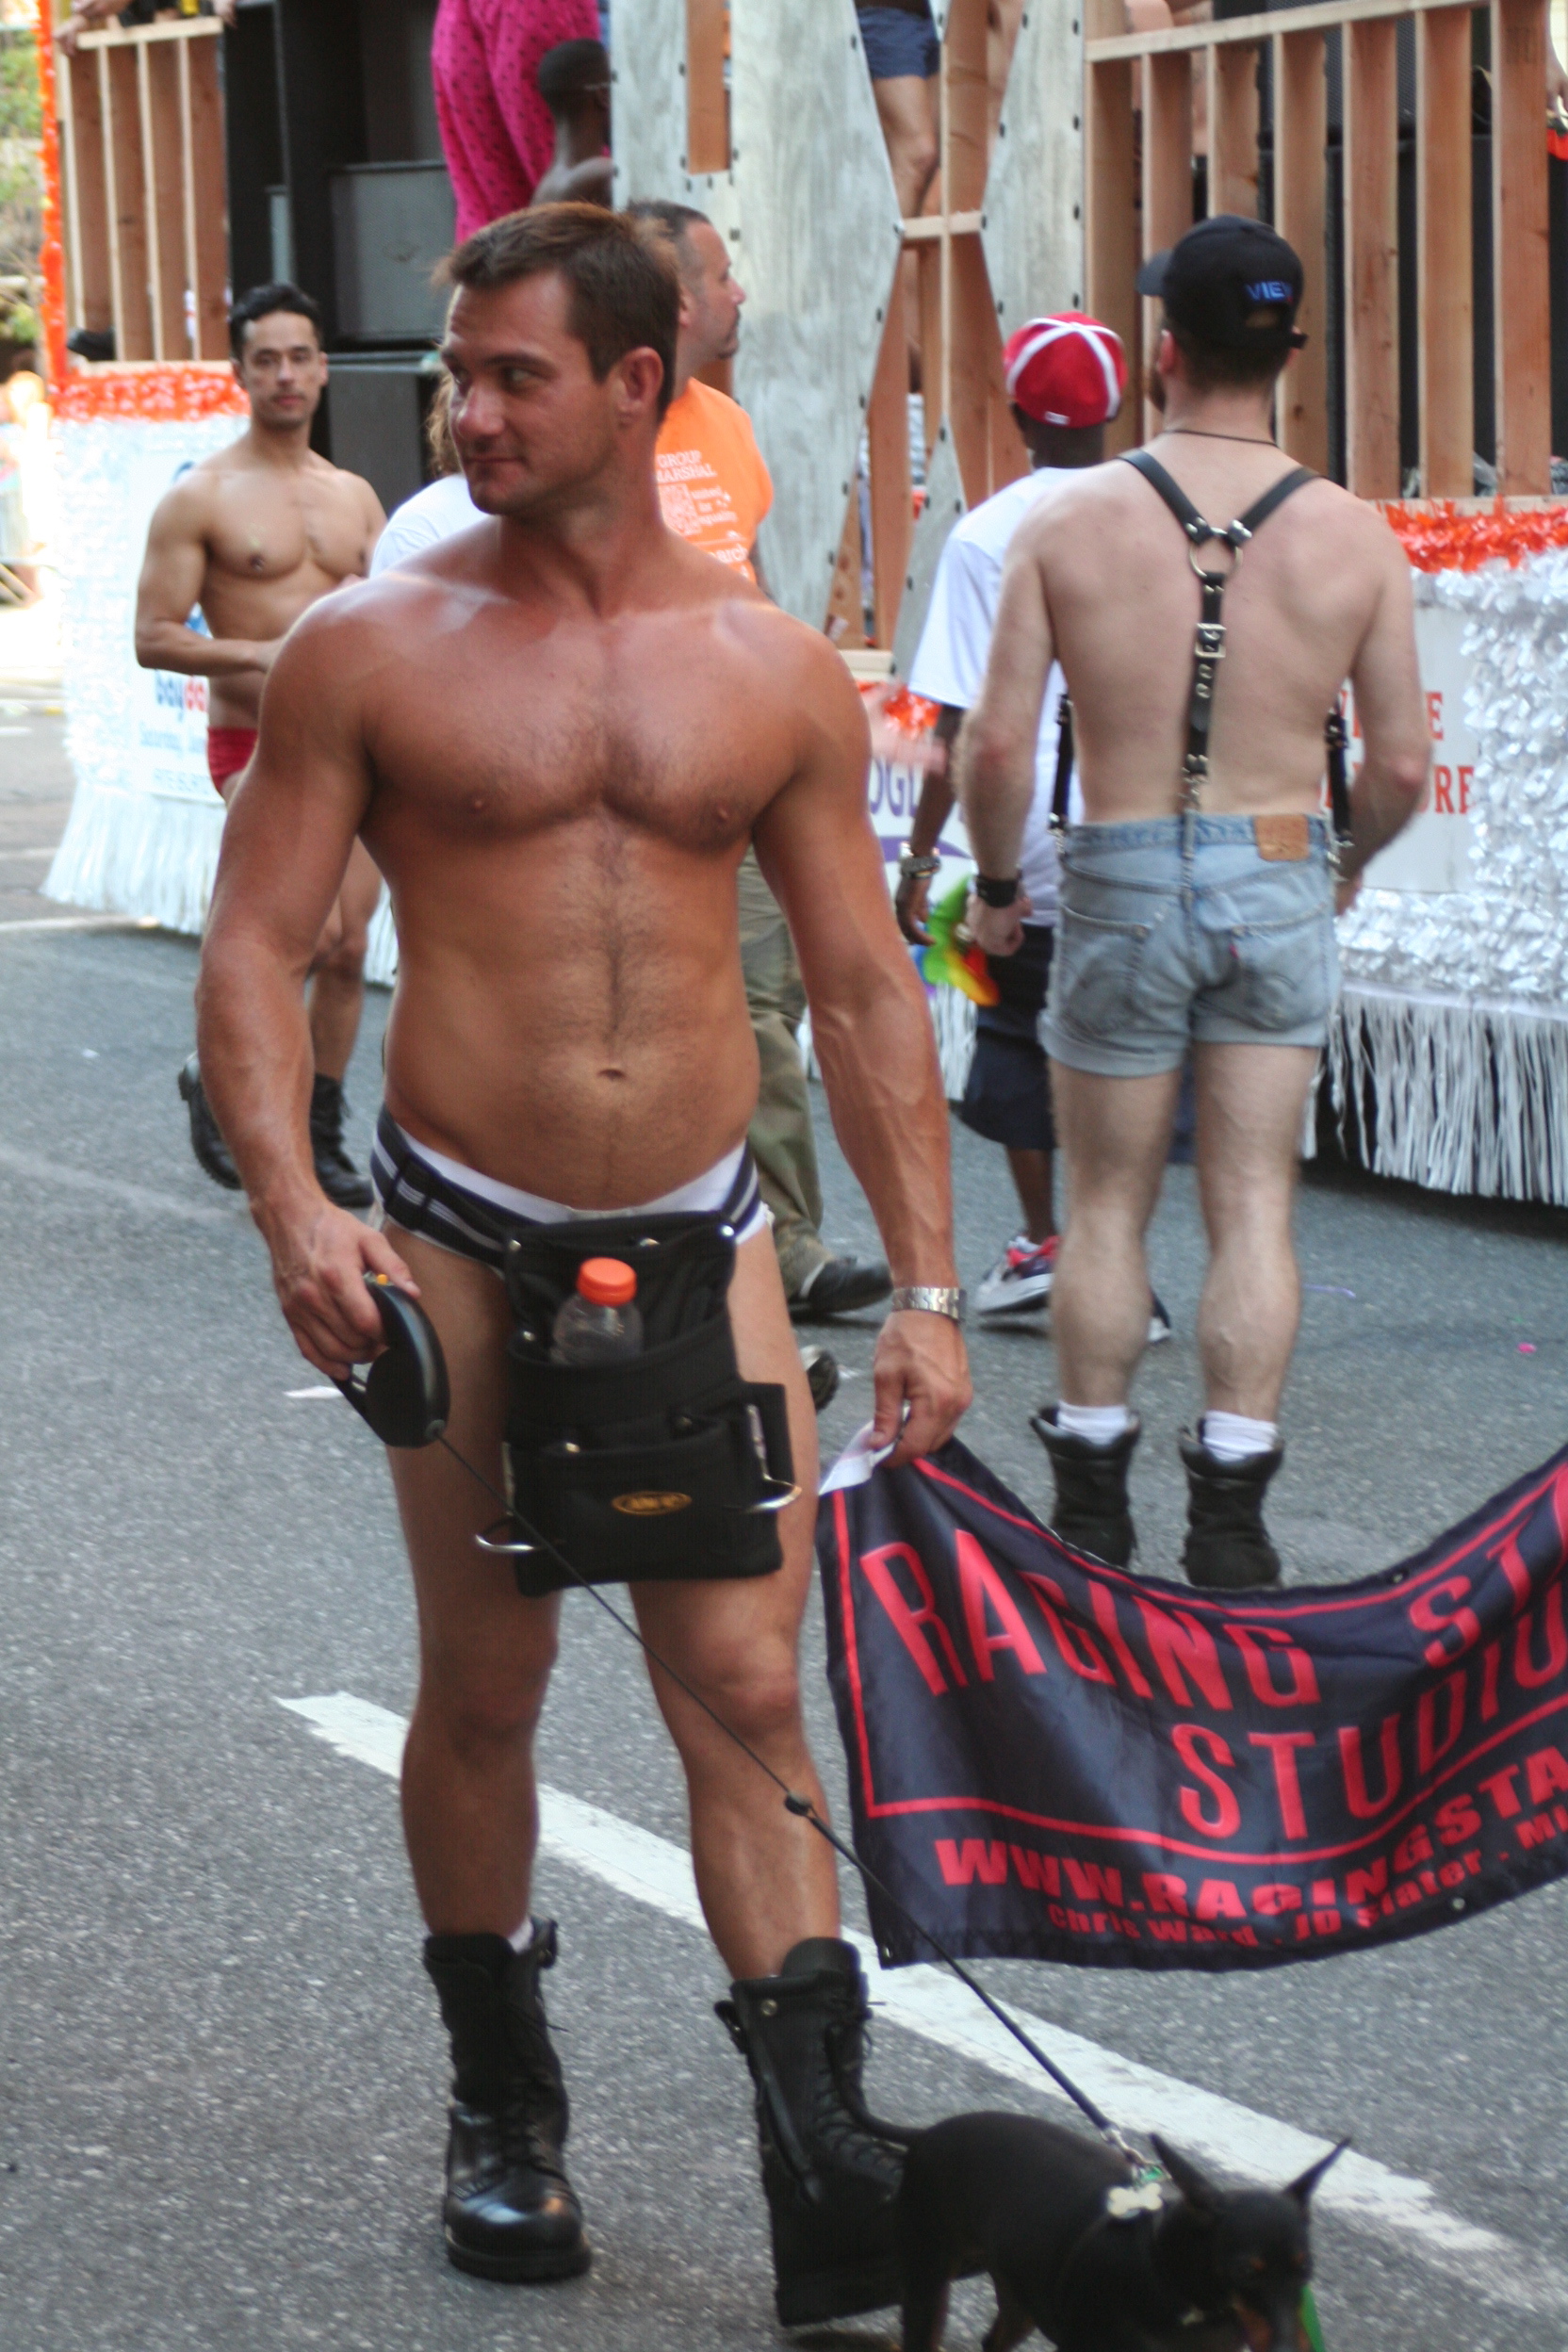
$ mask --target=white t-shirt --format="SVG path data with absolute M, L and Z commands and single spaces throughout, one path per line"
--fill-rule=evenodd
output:
M 923 633 L 908 680 L 912 692 L 966 711 L 977 700 L 986 669 L 1007 547 L 1020 521 L 1041 496 L 1075 477 L 1070 469 L 1040 467 L 1008 484 L 955 524 L 940 557 Z M 1036 787 L 1021 846 L 1021 877 L 1037 923 L 1054 923 L 1058 890 L 1058 860 L 1050 826 L 1057 752 L 1057 712 L 1064 687 L 1062 669 L 1054 663 L 1047 682 L 1037 752 Z
M 426 550 L 457 532 L 486 519 L 471 499 L 463 474 L 441 477 L 403 502 L 389 519 L 371 556 L 369 574 L 371 578 Z

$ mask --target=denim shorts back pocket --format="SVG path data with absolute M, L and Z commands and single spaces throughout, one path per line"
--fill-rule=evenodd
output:
M 1088 1038 L 1107 1038 L 1128 1028 L 1146 945 L 1152 926 L 1088 915 L 1063 904 L 1058 911 L 1056 947 L 1052 971 L 1049 1004 L 1051 1016 L 1067 1029 Z
M 1231 934 L 1231 970 L 1223 986 L 1205 992 L 1210 1005 L 1265 1035 L 1300 1030 L 1325 1022 L 1337 990 L 1337 953 L 1331 908 L 1321 908 L 1274 923 L 1248 926 Z

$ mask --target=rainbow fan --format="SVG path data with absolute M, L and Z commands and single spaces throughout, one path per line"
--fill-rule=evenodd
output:
M 925 923 L 934 943 L 921 951 L 919 961 L 922 976 L 927 985 L 944 985 L 955 988 L 978 1005 L 990 1006 L 999 1001 L 999 991 L 991 977 L 986 955 L 975 944 L 961 945 L 956 938 L 970 890 L 967 879 L 953 886 L 929 910 Z

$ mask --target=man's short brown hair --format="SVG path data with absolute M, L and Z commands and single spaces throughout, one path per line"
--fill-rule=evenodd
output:
M 508 215 L 475 233 L 451 253 L 441 271 L 445 282 L 459 289 L 487 292 L 543 274 L 559 273 L 569 288 L 568 331 L 584 345 L 595 380 L 602 383 L 618 361 L 635 349 L 651 348 L 661 359 L 664 373 L 655 414 L 662 419 L 673 395 L 680 296 L 676 271 L 625 218 L 594 204 L 563 202 Z

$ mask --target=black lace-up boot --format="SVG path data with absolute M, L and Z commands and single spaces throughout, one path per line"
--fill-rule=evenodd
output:
M 316 1176 L 327 1197 L 337 1205 L 351 1209 L 370 1206 L 373 1197 L 370 1181 L 357 1168 L 346 1151 L 343 1129 L 346 1107 L 341 1081 L 318 1074 L 315 1075 L 309 1121 Z
M 197 1054 L 191 1054 L 182 1067 L 177 1081 L 179 1092 L 188 1106 L 192 1152 L 202 1168 L 213 1181 L 227 1189 L 241 1189 L 241 1179 L 216 1121 L 203 1087 Z
M 902 2175 L 903 2152 L 857 2122 L 869 2011 L 864 1979 L 853 1946 L 836 1939 L 813 1937 L 792 1948 L 776 1976 L 737 1982 L 717 2011 L 747 2062 L 754 2082 L 763 2182 L 771 2212 L 777 2317 L 784 2327 L 816 2324 L 892 2304 L 901 2297 L 893 2232 L 893 2203 Z
M 1115 1566 L 1127 1566 L 1137 1541 L 1127 1498 L 1130 1459 L 1142 1431 L 1135 1414 L 1121 1436 L 1102 1446 L 1058 1428 L 1055 1406 L 1031 1416 L 1031 1426 L 1052 1459 L 1056 1498 L 1049 1524 L 1064 1544 L 1075 1550 Z
M 1266 1490 L 1282 1462 L 1283 1447 L 1233 1462 L 1214 1456 L 1193 1432 L 1183 1430 L 1179 1441 L 1189 1486 L 1188 1527 L 1181 1563 L 1191 1584 L 1211 1589 L 1238 1590 L 1278 1584 L 1282 1572 L 1281 1559 L 1265 1527 L 1262 1514 Z
M 498 1935 L 434 1936 L 425 1941 L 424 1962 L 436 1988 L 454 2057 L 443 2220 L 449 2260 L 461 2270 L 501 2281 L 540 2281 L 577 2276 L 591 2261 L 579 2202 L 564 2171 L 563 2153 L 569 2119 L 567 2094 L 549 2035 L 538 1978 L 556 1959 L 555 1923 L 543 1921 L 521 1954 Z

